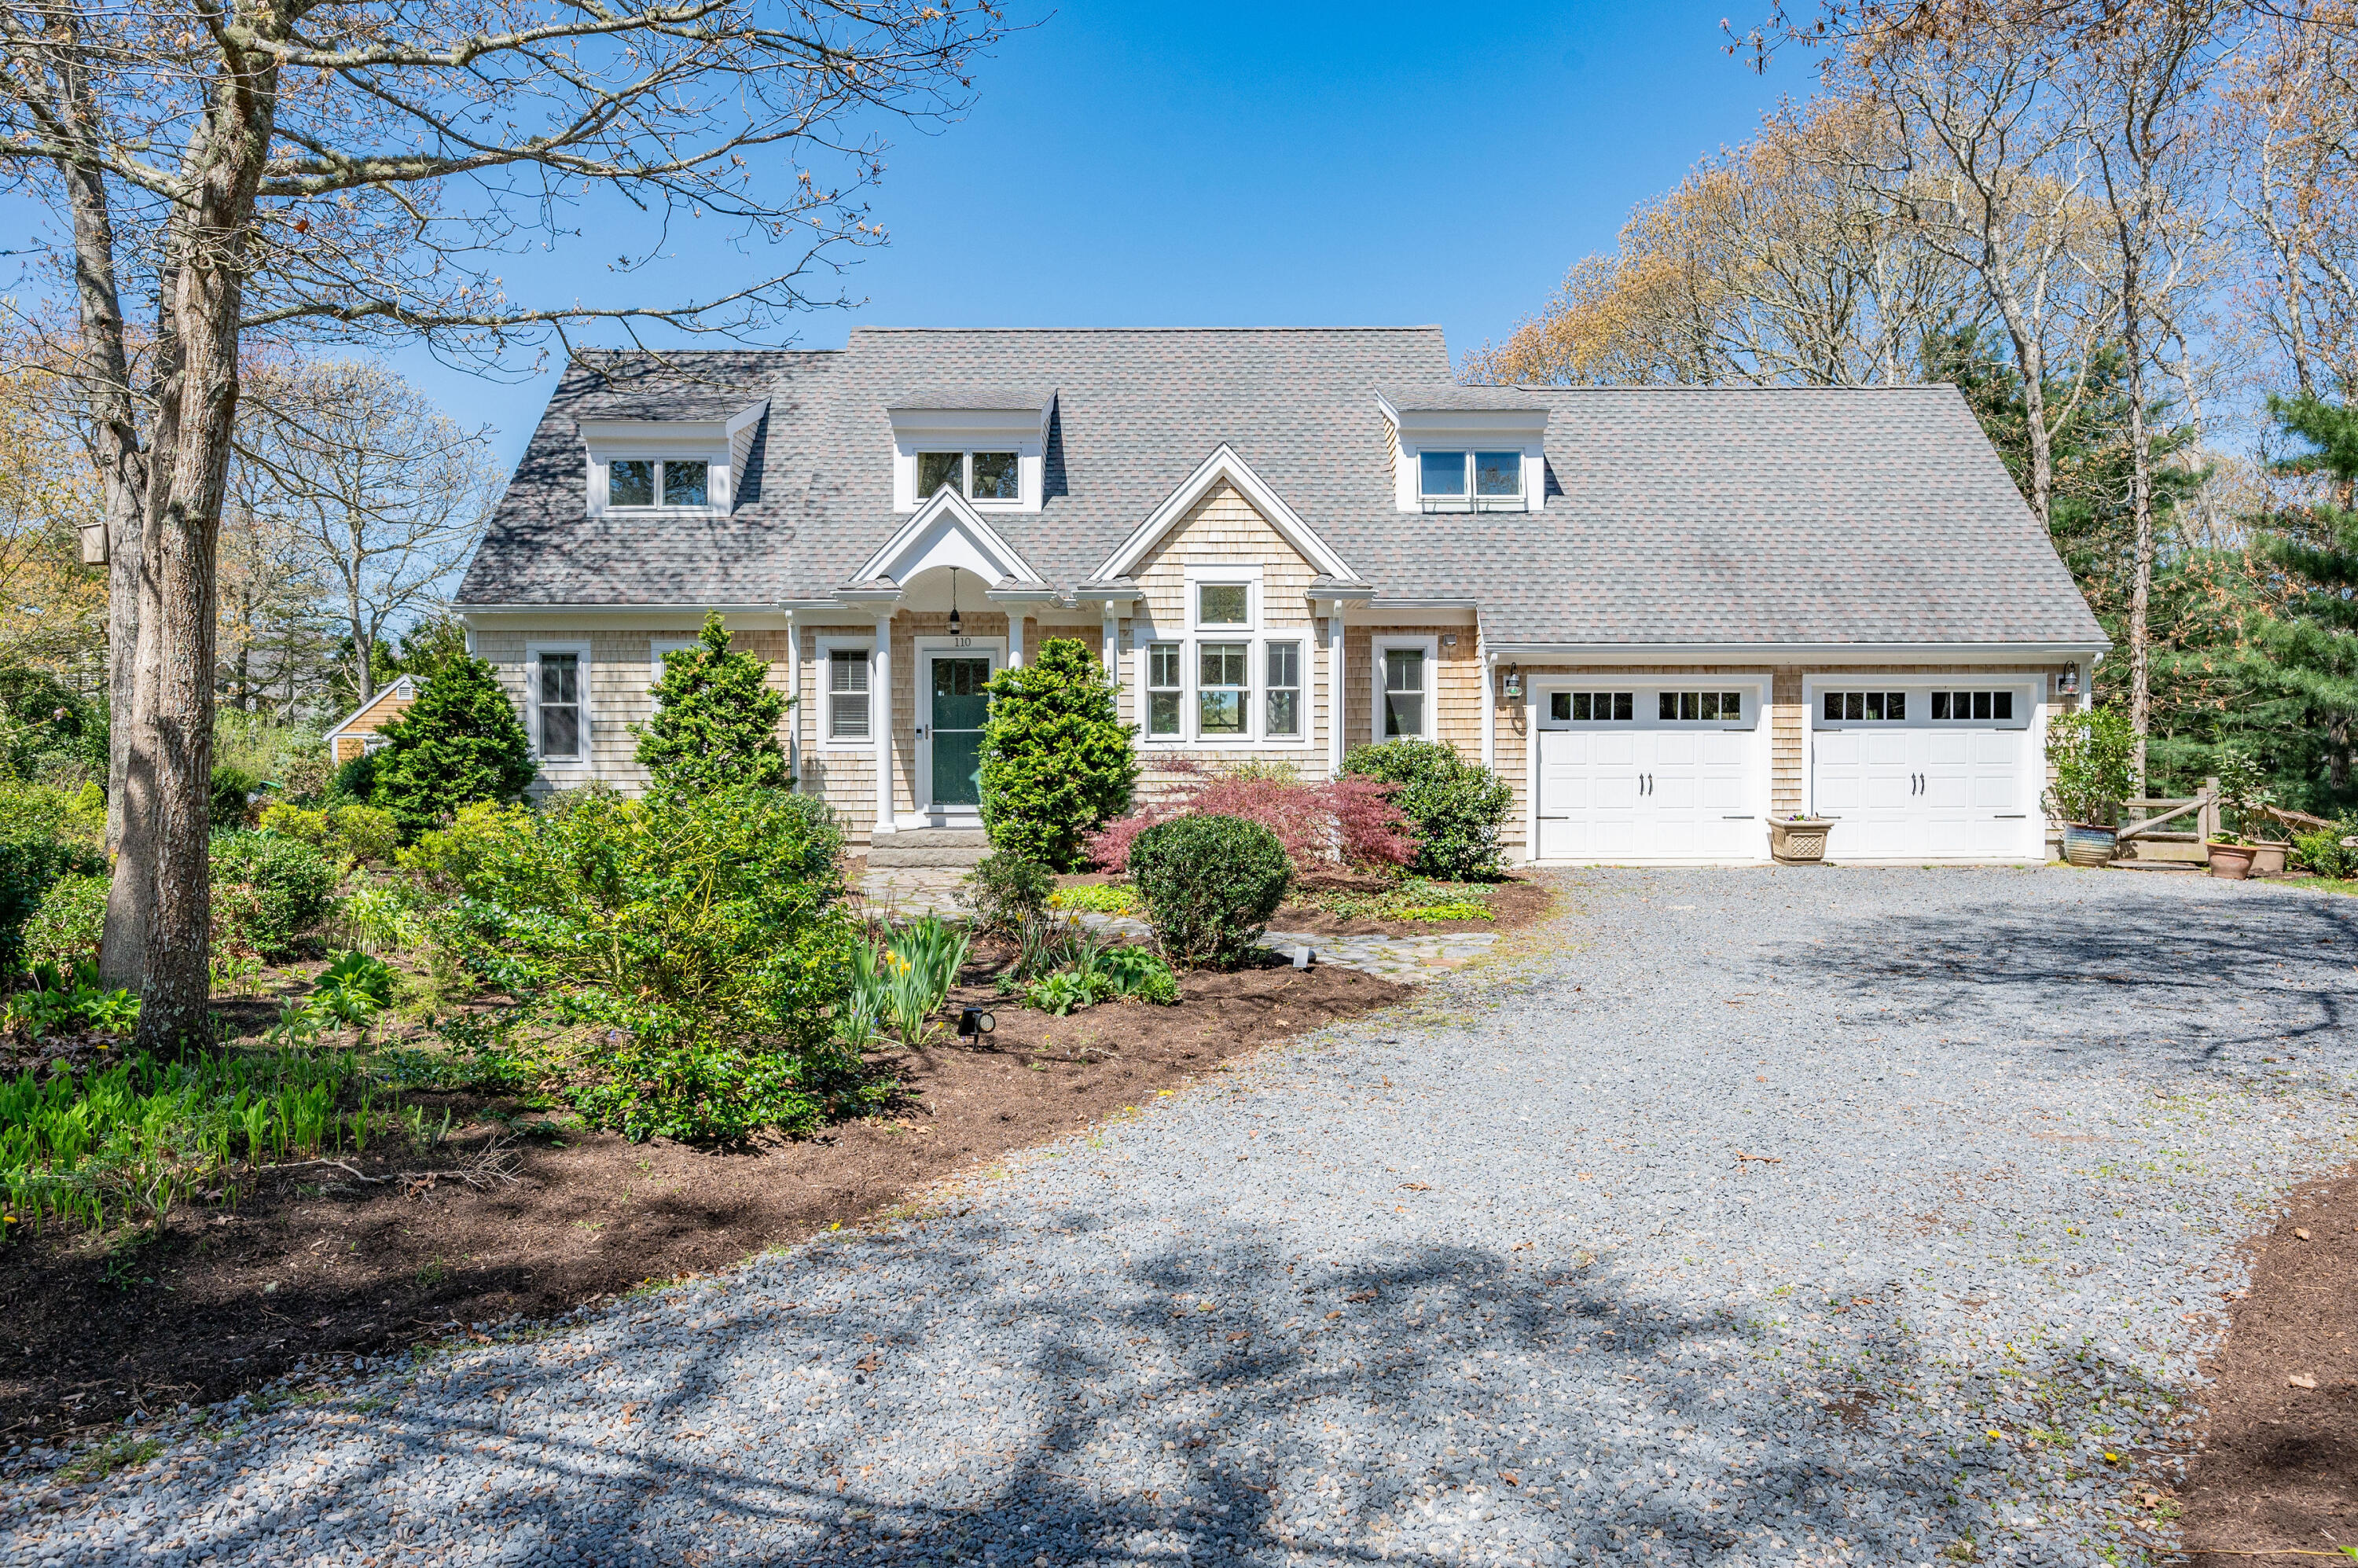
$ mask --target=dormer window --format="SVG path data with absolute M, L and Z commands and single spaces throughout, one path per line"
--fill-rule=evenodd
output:
M 709 464 L 700 460 L 617 460 L 609 464 L 608 503 L 610 508 L 649 507 L 706 507 L 709 501 Z
M 1520 451 L 1425 450 L 1420 453 L 1420 493 L 1424 503 L 1466 506 L 1470 494 L 1475 508 L 1521 509 L 1523 454 Z
M 1012 502 L 1021 500 L 1021 456 L 1017 451 L 922 451 L 917 454 L 919 500 L 928 499 L 944 487 L 957 489 L 970 500 Z

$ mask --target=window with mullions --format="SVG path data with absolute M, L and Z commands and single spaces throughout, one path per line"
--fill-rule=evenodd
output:
M 829 652 L 827 703 L 828 739 L 835 740 L 862 740 L 870 738 L 870 657 L 863 649 L 837 649 Z
M 1246 734 L 1249 643 L 1198 643 L 1198 734 L 1206 737 L 1237 737 Z
M 1823 719 L 1830 722 L 1904 722 L 1907 718 L 1906 694 L 1902 692 L 1829 692 L 1823 696 Z
M 1181 645 L 1174 643 L 1152 643 L 1148 658 L 1148 733 L 1152 736 L 1176 737 L 1180 734 L 1184 681 Z
M 1550 694 L 1550 719 L 1556 722 L 1630 721 L 1634 717 L 1634 694 L 1629 692 L 1555 692 Z
M 539 656 L 539 703 L 541 753 L 546 760 L 573 760 L 580 756 L 579 654 L 549 653 Z
M 1423 451 L 1419 454 L 1420 495 L 1427 502 L 1466 502 L 1470 495 L 1476 503 L 1521 498 L 1522 491 L 1522 454 L 1519 451 Z
M 1993 691 L 1936 691 L 1931 694 L 1931 717 L 1935 720 L 2011 720 L 2013 717 L 2013 692 L 2006 690 Z
M 1737 692 L 1685 691 L 1659 693 L 1658 716 L 1660 720 L 1686 722 L 1736 721 L 1742 718 L 1742 695 Z
M 1300 643 L 1270 643 L 1265 649 L 1265 735 L 1271 739 L 1293 739 L 1302 735 L 1301 646 Z
M 1019 501 L 1020 460 L 1018 453 L 1002 451 L 934 451 L 917 453 L 917 498 L 921 503 L 944 487 L 960 491 L 974 501 Z
M 1384 682 L 1383 738 L 1388 739 L 1405 737 L 1422 738 L 1424 734 L 1426 687 L 1425 654 L 1422 649 L 1394 648 L 1383 652 Z

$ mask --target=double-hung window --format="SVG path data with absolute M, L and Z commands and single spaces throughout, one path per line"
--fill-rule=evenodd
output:
M 1178 643 L 1153 643 L 1148 650 L 1148 733 L 1153 737 L 1176 739 L 1180 736 L 1184 691 L 1183 649 Z
M 1250 647 L 1248 643 L 1198 643 L 1198 734 L 1206 738 L 1244 738 L 1248 733 L 1249 691 L 1248 686 Z
M 870 696 L 870 656 L 866 649 L 838 648 L 828 651 L 826 668 L 827 688 L 826 718 L 829 741 L 867 740 L 871 735 Z
M 582 686 L 582 655 L 572 652 L 544 652 L 537 656 L 536 697 L 541 757 L 547 762 L 578 761 L 583 756 Z
M 1427 658 L 1422 649 L 1393 647 L 1383 652 L 1383 738 L 1424 737 L 1427 695 Z
M 1299 642 L 1271 642 L 1265 644 L 1265 703 L 1264 733 L 1270 739 L 1296 739 L 1303 735 L 1301 645 Z
M 1308 738 L 1308 648 L 1303 628 L 1272 635 L 1263 627 L 1262 585 L 1255 569 L 1208 566 L 1189 568 L 1181 626 L 1160 635 L 1143 631 L 1136 645 L 1143 735 L 1150 741 L 1299 744 Z

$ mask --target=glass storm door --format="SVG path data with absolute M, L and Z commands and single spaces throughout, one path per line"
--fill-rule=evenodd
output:
M 987 710 L 986 687 L 992 670 L 989 657 L 936 657 L 932 660 L 931 753 L 932 804 L 938 806 L 979 806 L 979 777 L 982 729 Z

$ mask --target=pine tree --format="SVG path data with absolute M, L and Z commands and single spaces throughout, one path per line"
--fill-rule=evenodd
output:
M 2274 514 L 2255 542 L 2258 555 L 2281 576 L 2285 597 L 2273 614 L 2252 617 L 2250 652 L 2244 665 L 2261 702 L 2281 709 L 2276 728 L 2286 731 L 2289 754 L 2272 759 L 2312 809 L 2343 807 L 2351 802 L 2353 721 L 2358 721 L 2358 513 L 2347 503 L 2358 483 L 2358 409 L 2308 395 L 2289 399 L 2271 395 L 2268 408 L 2281 428 L 2309 449 L 2277 463 L 2278 471 L 2330 481 L 2330 497 Z
M 526 732 L 493 667 L 487 661 L 464 655 L 448 661 L 424 683 L 413 706 L 398 719 L 379 727 L 387 744 L 374 755 L 373 799 L 395 816 L 405 842 L 447 820 L 462 806 L 486 800 L 514 801 L 536 777 Z
M 981 814 L 996 849 L 1064 871 L 1079 864 L 1082 838 L 1129 806 L 1139 772 L 1130 730 L 1119 718 L 1113 689 L 1087 644 L 1074 638 L 1044 640 L 1036 659 L 1024 667 L 1000 671 L 990 681 L 981 775 Z
M 730 652 L 730 636 L 718 613 L 708 614 L 696 646 L 665 654 L 664 673 L 653 689 L 658 708 L 649 723 L 633 728 L 638 737 L 637 760 L 648 768 L 658 788 L 702 792 L 740 784 L 784 790 L 792 787 L 778 735 L 778 724 L 791 704 L 788 698 L 767 685 L 768 665 L 755 655 Z

